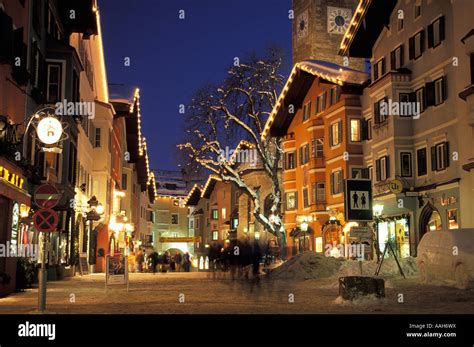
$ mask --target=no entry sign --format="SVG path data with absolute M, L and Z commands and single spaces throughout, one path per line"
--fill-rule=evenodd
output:
M 41 232 L 51 232 L 56 229 L 57 224 L 59 219 L 58 215 L 54 210 L 50 209 L 40 209 L 34 214 L 33 218 L 33 222 L 36 229 Z
M 40 208 L 49 209 L 55 207 L 58 203 L 61 197 L 61 195 L 55 186 L 48 184 L 40 185 L 35 192 L 34 197 L 36 203 Z

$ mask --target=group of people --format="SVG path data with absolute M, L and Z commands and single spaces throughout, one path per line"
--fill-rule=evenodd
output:
M 177 251 L 173 256 L 169 251 L 167 251 L 160 255 L 155 251 L 148 255 L 142 250 L 139 250 L 135 256 L 136 272 L 144 272 L 146 268 L 151 272 L 156 273 L 157 271 L 164 272 L 172 271 L 173 272 L 180 272 L 182 269 L 185 272 L 190 272 L 191 266 L 191 257 L 188 251 L 183 254 Z
M 166 272 L 170 271 L 175 272 L 180 272 L 182 268 L 186 272 L 190 272 L 191 264 L 191 257 L 188 251 L 183 254 L 177 251 L 173 256 L 169 251 L 165 251 L 162 255 L 158 255 L 156 252 L 152 253 L 150 264 L 154 274 L 157 270 L 158 265 L 161 272 Z
M 209 268 L 215 277 L 218 270 L 222 271 L 224 273 L 230 272 L 231 278 L 242 277 L 248 280 L 251 271 L 253 279 L 258 279 L 260 274 L 260 263 L 264 254 L 258 242 L 251 243 L 248 239 L 244 240 L 238 240 L 226 241 L 223 246 L 214 242 L 209 248 Z

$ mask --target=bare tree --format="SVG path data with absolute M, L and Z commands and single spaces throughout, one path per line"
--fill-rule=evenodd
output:
M 286 247 L 286 239 L 282 221 L 282 196 L 279 172 L 282 157 L 281 138 L 262 138 L 262 133 L 266 122 L 278 98 L 279 92 L 286 78 L 279 73 L 282 66 L 283 58 L 281 50 L 272 48 L 261 59 L 254 53 L 247 59 L 231 66 L 222 84 L 218 86 L 208 85 L 197 91 L 185 114 L 186 140 L 177 147 L 187 153 L 191 165 L 198 164 L 219 177 L 225 182 L 233 183 L 251 198 L 254 206 L 253 215 L 267 230 L 277 237 L 281 247 Z M 257 153 L 260 169 L 264 171 L 272 184 L 272 199 L 271 216 L 265 216 L 263 207 L 260 201 L 258 188 L 252 187 L 246 183 L 241 171 L 242 165 L 236 161 L 236 155 L 226 156 L 229 147 L 239 149 L 244 145 Z

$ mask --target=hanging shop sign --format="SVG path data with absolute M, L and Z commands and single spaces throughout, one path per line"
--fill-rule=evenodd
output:
M 373 220 L 372 199 L 372 185 L 371 180 L 355 179 L 347 179 L 345 182 L 345 221 L 369 221 Z
M 402 192 L 403 190 L 403 184 L 400 180 L 396 179 L 395 179 L 391 181 L 390 180 L 389 187 L 390 191 L 395 194 L 398 194 Z
M 352 227 L 350 230 L 350 236 L 353 237 L 365 238 L 369 238 L 372 236 L 372 232 L 370 228 L 371 227 L 365 226 L 367 227 Z
M 12 224 L 11 229 L 12 227 L 11 241 L 11 245 L 17 246 L 18 236 L 19 222 L 20 216 L 20 207 L 17 201 L 13 204 L 12 215 Z
M 109 285 L 126 284 L 128 290 L 128 284 L 129 280 L 128 275 L 128 257 L 123 255 L 117 255 L 113 256 L 106 256 L 106 286 Z
M 57 143 L 61 138 L 63 132 L 63 128 L 61 122 L 57 119 L 53 117 L 49 116 L 40 120 L 37 126 L 37 134 L 40 141 L 47 145 L 51 145 Z
M 197 243 L 198 242 L 202 242 L 202 238 L 201 236 L 198 236 L 194 237 L 160 237 L 159 240 L 160 242 L 165 243 L 186 243 L 193 242 Z
M 21 132 L 22 124 L 11 124 L 8 117 L 4 116 L 0 116 L 0 142 L 15 145 L 21 143 L 22 137 Z
M 457 202 L 457 197 L 455 196 L 447 196 L 444 194 L 440 197 L 435 197 L 431 198 L 431 203 L 434 204 L 438 204 L 442 206 L 446 206 L 454 204 L 458 203 Z
M 18 174 L 12 172 L 3 166 L 0 166 L 0 179 L 2 179 L 6 181 L 16 187 L 20 189 L 23 189 L 24 181 L 23 177 L 22 179 Z

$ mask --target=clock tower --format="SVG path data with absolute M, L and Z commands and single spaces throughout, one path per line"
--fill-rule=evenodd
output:
M 344 66 L 344 58 L 338 55 L 339 47 L 344 34 L 356 9 L 359 0 L 293 0 L 293 4 L 294 18 L 292 28 L 292 63 L 294 64 L 303 60 L 316 59 L 336 63 Z M 349 58 L 348 67 L 357 70 L 366 71 L 365 59 L 357 58 Z

